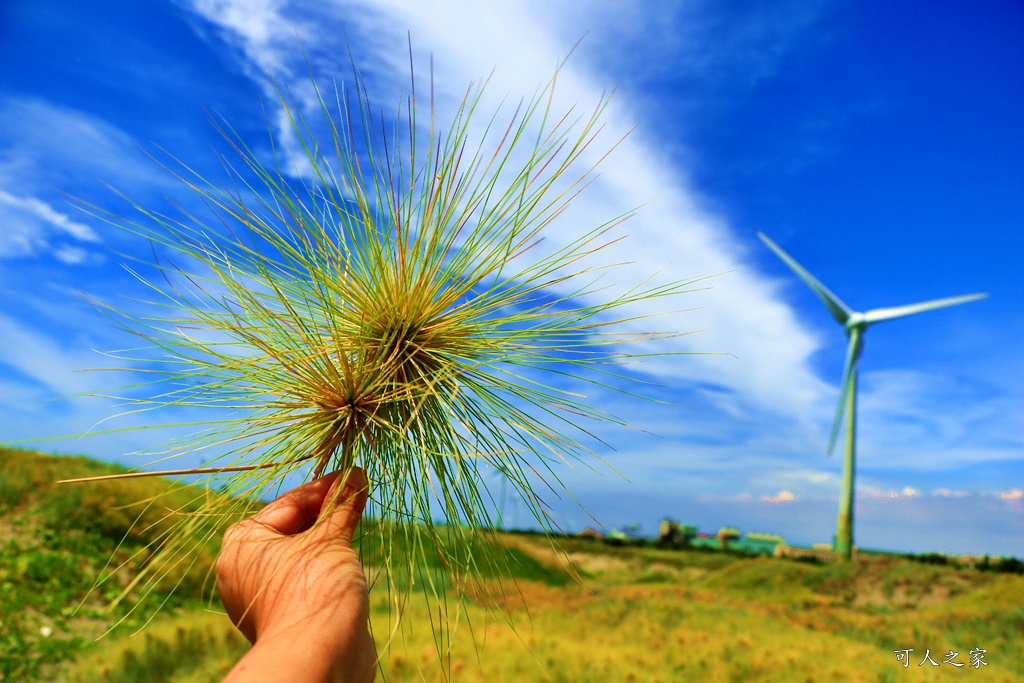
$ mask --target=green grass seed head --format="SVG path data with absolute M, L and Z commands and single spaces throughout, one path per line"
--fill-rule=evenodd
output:
M 310 478 L 337 469 L 361 466 L 372 482 L 363 539 L 363 560 L 399 598 L 415 587 L 444 604 L 447 589 L 464 587 L 472 577 L 503 575 L 502 557 L 487 546 L 495 506 L 484 476 L 495 470 L 513 487 L 538 526 L 554 528 L 536 485 L 562 490 L 557 468 L 595 457 L 592 421 L 622 423 L 567 385 L 623 388 L 619 364 L 638 355 L 635 345 L 673 335 L 638 331 L 633 305 L 687 291 L 691 283 L 639 284 L 610 295 L 596 283 L 617 258 L 613 230 L 626 216 L 613 216 L 542 252 L 541 239 L 593 177 L 593 160 L 607 98 L 586 115 L 551 111 L 555 79 L 512 111 L 496 110 L 478 133 L 483 86 L 469 89 L 447 129 L 436 125 L 433 101 L 424 127 L 413 95 L 404 125 L 391 127 L 374 115 L 358 73 L 349 88 L 328 96 L 318 88 L 312 113 L 299 107 L 283 88 L 277 89 L 291 142 L 287 150 L 272 136 L 272 154 L 255 153 L 224 121 L 217 125 L 237 157 L 222 159 L 231 181 L 215 184 L 183 164 L 173 171 L 211 211 L 206 220 L 186 212 L 175 218 L 134 204 L 140 218 L 131 220 L 91 207 L 95 213 L 154 242 L 158 277 L 141 278 L 159 297 L 146 314 L 122 314 L 128 328 L 160 353 L 126 356 L 155 374 L 149 395 L 126 397 L 137 408 L 202 408 L 209 414 L 195 434 L 173 445 L 174 454 L 215 453 L 211 466 L 198 471 L 226 495 L 210 494 L 194 509 L 173 510 L 174 530 L 160 537 L 154 560 L 136 582 L 144 585 L 181 572 L 199 547 L 218 539 L 225 522 L 245 514 L 255 499 L 275 494 L 290 474 Z

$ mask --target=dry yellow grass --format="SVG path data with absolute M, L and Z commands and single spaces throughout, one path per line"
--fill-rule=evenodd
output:
M 1008 653 L 990 651 L 991 664 L 983 670 L 945 665 L 918 667 L 925 650 L 921 644 L 894 641 L 892 648 L 859 641 L 828 627 L 827 607 L 808 608 L 805 618 L 790 618 L 771 609 L 771 604 L 753 603 L 679 585 L 616 586 L 592 592 L 580 586 L 553 588 L 531 584 L 522 586 L 524 600 L 531 608 L 514 611 L 515 627 L 487 620 L 486 612 L 470 607 L 467 615 L 475 630 L 464 627 L 455 633 L 448 661 L 452 680 L 469 682 L 518 681 L 782 681 L 931 681 L 961 680 L 966 670 L 977 680 L 1019 681 L 1018 670 L 1001 665 Z M 388 681 L 444 681 L 444 675 L 428 630 L 406 632 L 404 642 L 382 653 Z M 911 663 L 905 670 L 891 650 L 914 646 Z M 409 612 L 407 623 L 427 623 L 415 609 Z M 963 644 L 959 661 L 967 663 L 970 644 Z M 946 644 L 935 642 L 931 657 L 942 662 L 937 650 Z
M 958 680 L 1015 681 L 1021 679 L 1024 629 L 1024 577 L 990 575 L 944 567 L 926 566 L 889 556 L 866 557 L 855 567 L 809 565 L 785 561 L 740 559 L 719 555 L 626 548 L 616 549 L 592 543 L 569 543 L 562 558 L 542 542 L 526 537 L 509 537 L 509 545 L 555 567 L 570 563 L 585 579 L 559 588 L 526 582 L 520 584 L 521 595 L 506 598 L 512 624 L 497 622 L 483 609 L 470 604 L 461 627 L 455 632 L 447 661 L 453 681 L 841 681 L 937 681 Z M 429 629 L 411 629 L 390 650 L 382 650 L 383 668 L 388 681 L 444 681 Z M 987 666 L 972 669 L 968 652 L 975 647 L 987 649 Z M 417 605 L 409 613 L 408 624 L 428 624 Z M 959 652 L 960 668 L 942 662 L 950 648 Z M 907 668 L 898 661 L 894 650 L 912 648 Z M 927 649 L 938 666 L 920 665 Z
M 426 600 L 412 599 L 399 633 L 387 647 L 390 614 L 385 591 L 371 595 L 372 616 L 385 681 L 456 682 L 534 681 L 556 683 L 640 681 L 780 681 L 1020 681 L 1024 670 L 1024 576 L 991 574 L 951 567 L 933 567 L 890 556 L 863 556 L 858 565 L 817 565 L 769 559 L 745 559 L 714 553 L 682 552 L 642 548 L 613 548 L 597 543 L 567 541 L 565 558 L 557 556 L 541 537 L 505 537 L 519 551 L 553 567 L 569 563 L 583 579 L 559 587 L 522 579 L 517 590 L 501 590 L 496 583 L 469 595 L 441 660 Z M 217 681 L 242 651 L 224 635 L 232 630 L 225 617 L 184 613 L 150 629 L 150 639 L 166 636 L 170 644 L 181 640 L 181 625 L 204 629 L 225 645 L 211 648 L 167 681 Z M 80 676 L 101 666 L 116 670 L 126 648 L 134 649 L 133 663 L 145 658 L 146 636 L 129 641 L 113 639 L 79 663 L 65 680 L 135 680 L 123 677 L 93 678 Z M 987 649 L 987 666 L 972 669 L 968 652 L 975 647 Z M 959 651 L 960 669 L 941 662 L 950 648 Z M 906 668 L 898 661 L 894 650 L 914 648 Z M 508 612 L 507 622 L 487 607 L 497 601 Z M 921 663 L 928 648 L 937 666 Z

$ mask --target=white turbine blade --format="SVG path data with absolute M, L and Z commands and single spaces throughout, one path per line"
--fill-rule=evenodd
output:
M 827 452 L 830 456 L 834 449 L 842 423 L 850 393 L 853 389 L 858 361 L 862 347 L 861 330 L 854 328 L 851 333 L 841 386 L 841 395 L 831 431 Z
M 865 323 L 870 324 L 907 316 L 940 308 L 967 303 L 988 297 L 987 293 L 973 294 L 946 298 L 910 305 L 895 307 L 874 309 L 865 313 L 864 318 Z
M 762 232 L 757 232 L 758 237 L 812 289 L 823 301 L 837 321 L 844 325 L 851 315 L 853 311 L 847 306 L 834 294 Z

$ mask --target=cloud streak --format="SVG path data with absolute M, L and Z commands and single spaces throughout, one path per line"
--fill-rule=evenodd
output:
M 658 319 L 658 326 L 682 331 L 700 329 L 702 333 L 663 345 L 665 351 L 725 352 L 733 355 L 663 359 L 645 363 L 644 370 L 670 383 L 705 382 L 724 388 L 712 396 L 716 409 L 740 414 L 755 406 L 799 422 L 816 415 L 828 388 L 809 367 L 809 360 L 820 344 L 778 297 L 778 285 L 754 270 L 727 225 L 703 208 L 699 195 L 688 187 L 686 178 L 658 152 L 657 141 L 641 131 L 632 135 L 617 148 L 586 195 L 563 216 L 559 230 L 575 225 L 594 226 L 643 204 L 641 212 L 624 227 L 629 236 L 622 251 L 630 263 L 616 272 L 621 284 L 640 281 L 661 270 L 666 280 L 720 274 L 708 283 L 712 289 L 679 304 L 700 309 Z M 453 110 L 466 85 L 495 69 L 485 97 L 485 110 L 496 107 L 505 94 L 530 94 L 549 78 L 573 47 L 548 28 L 571 26 L 553 5 L 500 3 L 453 3 L 441 7 L 401 2 L 329 4 L 316 27 L 309 21 L 300 35 L 312 61 L 327 62 L 326 54 L 338 51 L 342 25 L 359 48 L 359 67 L 369 63 L 388 93 L 408 88 L 407 28 L 415 45 L 428 46 L 433 56 L 435 92 L 440 113 Z M 297 75 L 287 85 L 300 91 L 307 77 L 285 55 L 287 22 L 276 22 L 284 7 L 277 2 L 249 15 L 238 10 L 242 3 L 225 1 L 193 3 L 192 8 L 240 46 L 250 73 L 272 70 Z M 598 102 L 609 86 L 581 57 L 572 57 L 559 72 L 554 110 L 561 111 Z M 608 113 L 603 139 L 614 141 L 629 132 L 636 121 L 630 112 L 637 104 L 616 99 Z M 574 234 L 554 232 L 549 241 L 568 241 Z M 346 65 L 336 57 L 332 73 L 345 73 Z M 654 308 L 639 307 L 638 315 L 653 313 Z M 344 24 L 337 18 L 344 8 Z
M 53 244 L 54 238 L 65 237 L 79 242 L 98 243 L 101 239 L 92 228 L 83 223 L 72 220 L 65 214 L 57 211 L 48 204 L 34 197 L 17 196 L 0 189 L 0 221 L 5 227 L 0 233 L 0 258 L 32 256 L 42 252 L 50 252 L 59 260 L 71 265 L 89 261 L 89 253 L 84 249 L 66 244 Z

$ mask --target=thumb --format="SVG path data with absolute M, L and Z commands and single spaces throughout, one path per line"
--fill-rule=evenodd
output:
M 341 537 L 351 543 L 356 528 L 360 520 L 368 498 L 369 484 L 364 471 L 358 467 L 341 472 L 336 478 L 324 499 L 316 522 L 310 533 L 334 538 Z

